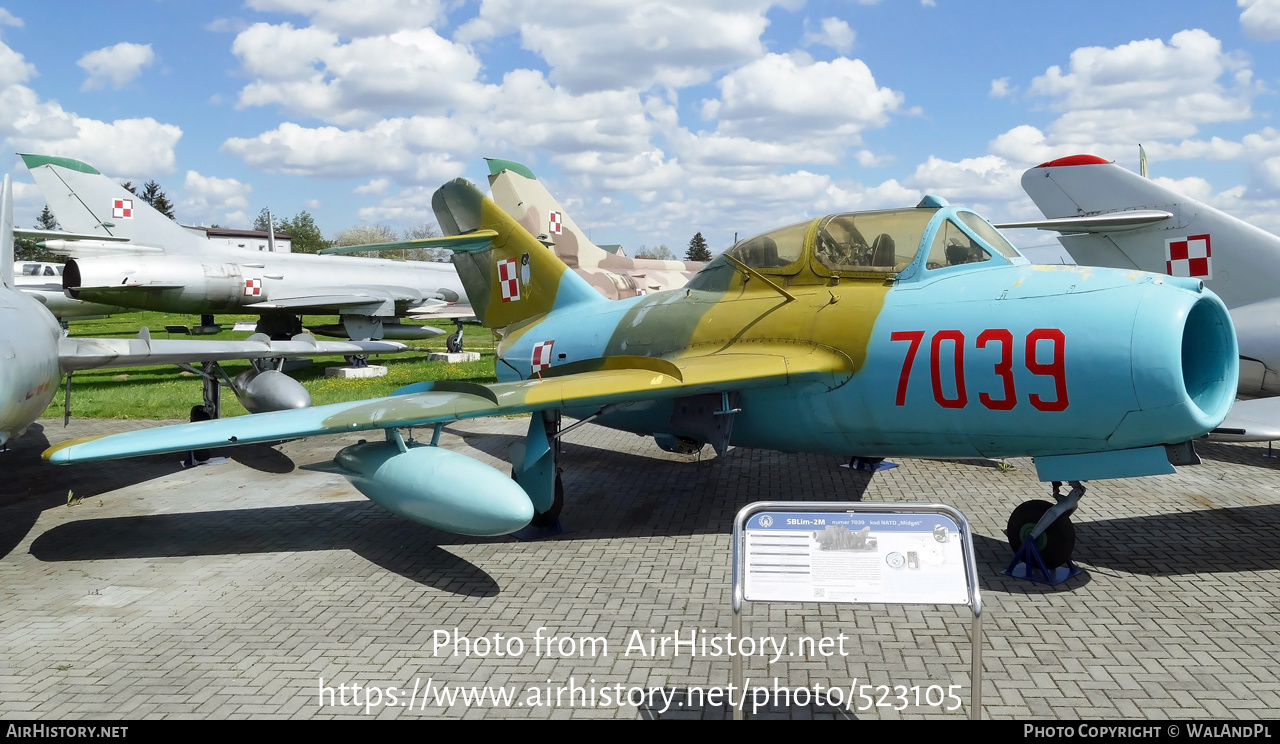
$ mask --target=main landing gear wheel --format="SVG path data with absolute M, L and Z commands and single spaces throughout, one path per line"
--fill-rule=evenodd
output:
M 1067 517 L 1063 516 L 1054 521 L 1036 541 L 1035 545 L 1047 568 L 1052 569 L 1064 564 L 1070 559 L 1075 544 L 1075 535 L 1074 526 Z M 1013 512 L 1008 521 L 1006 532 L 1011 549 L 1016 553 L 1022 545 L 1023 541 L 1042 517 L 1055 504 L 1041 500 L 1023 502 Z

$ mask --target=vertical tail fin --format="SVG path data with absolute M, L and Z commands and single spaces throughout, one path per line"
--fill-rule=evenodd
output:
M 14 284 L 14 226 L 12 196 L 12 186 L 10 176 L 6 174 L 3 180 L 2 191 L 0 191 L 0 280 L 6 288 L 12 288 Z
M 141 244 L 161 246 L 169 253 L 194 252 L 197 238 L 173 220 L 160 213 L 143 200 L 85 163 L 68 158 L 23 154 L 22 158 L 62 228 L 72 233 L 122 237 Z
M 1070 225 L 1054 228 L 1067 233 L 1058 239 L 1080 265 L 1135 269 L 1163 274 L 1200 278 L 1232 309 L 1276 296 L 1280 281 L 1280 238 L 1158 183 L 1098 157 L 1078 155 L 1045 163 L 1027 171 L 1021 180 L 1024 189 L 1048 219 L 1090 216 L 1124 215 L 1127 211 L 1160 210 L 1172 216 L 1151 224 L 1074 230 Z
M 489 181 L 494 201 L 532 235 L 552 244 L 554 252 L 571 268 L 596 268 L 606 258 L 606 251 L 593 243 L 564 210 L 558 202 L 526 166 L 507 160 L 486 158 L 490 171 Z
M 440 187 L 433 195 L 432 208 L 445 236 L 457 236 L 478 231 L 491 231 L 495 235 L 489 240 L 448 245 L 455 253 L 453 260 L 476 315 L 486 327 L 499 328 L 540 316 L 554 309 L 582 303 L 608 302 L 604 298 L 516 221 L 465 179 L 456 179 Z

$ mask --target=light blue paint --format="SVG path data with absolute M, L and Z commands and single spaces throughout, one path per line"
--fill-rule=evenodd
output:
M 1039 480 L 1043 482 L 1055 481 L 1088 480 L 1147 476 L 1174 473 L 1175 469 L 1169 460 L 1165 448 L 1160 446 L 1075 455 L 1046 456 L 1034 458 Z

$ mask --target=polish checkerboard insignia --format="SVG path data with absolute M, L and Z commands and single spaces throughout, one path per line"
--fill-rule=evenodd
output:
M 123 219 L 133 219 L 133 199 L 117 198 L 113 200 L 112 213 L 112 218 Z
M 498 280 L 501 292 L 501 298 L 503 302 L 519 301 L 521 297 L 518 262 L 514 259 L 506 259 L 498 262 Z
M 531 360 L 531 367 L 532 373 L 537 373 L 551 366 L 554 340 L 535 343 L 533 348 Z
M 262 295 L 262 280 L 259 278 L 250 278 L 245 280 L 244 295 L 248 297 L 256 297 Z
M 1166 240 L 1166 270 L 1169 275 L 1177 277 L 1190 277 L 1208 279 L 1212 278 L 1210 234 L 1204 234 Z
M 550 233 L 558 235 L 562 233 L 562 213 L 558 211 L 551 211 L 549 214 L 549 223 L 548 228 Z

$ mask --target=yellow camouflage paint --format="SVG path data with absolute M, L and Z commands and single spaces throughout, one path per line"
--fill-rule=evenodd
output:
M 641 362 L 639 367 L 619 367 L 619 358 L 598 359 L 600 370 L 487 385 L 487 395 L 475 394 L 457 386 L 443 385 L 428 392 L 389 397 L 343 411 L 323 421 L 326 428 L 339 430 L 365 426 L 371 422 L 381 426 L 401 426 L 544 409 L 548 407 L 587 407 L 632 400 L 647 400 L 721 391 L 727 384 L 737 390 L 782 385 L 799 376 L 838 387 L 854 373 L 850 358 L 839 351 L 800 342 L 744 342 L 715 348 L 695 347 L 670 364 L 669 372 L 655 370 L 653 364 Z

